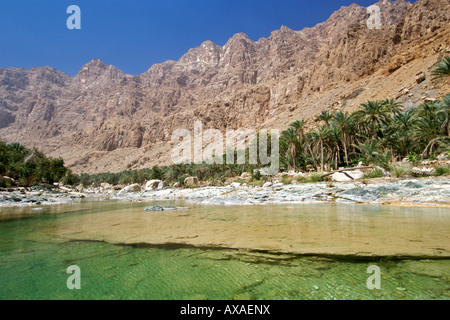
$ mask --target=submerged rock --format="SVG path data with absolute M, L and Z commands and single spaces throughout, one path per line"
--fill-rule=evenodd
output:
M 145 211 L 150 211 L 148 212 L 157 211 L 168 211 L 184 209 L 191 209 L 187 207 L 182 207 L 168 206 L 164 207 L 158 206 L 153 206 L 151 207 L 145 208 Z

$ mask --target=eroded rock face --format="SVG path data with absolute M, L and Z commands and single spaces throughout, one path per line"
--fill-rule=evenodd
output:
M 405 76 L 409 83 L 416 73 L 434 65 L 436 58 L 429 59 L 427 65 L 411 63 L 427 57 L 436 57 L 448 48 L 450 33 L 448 14 L 450 7 L 448 0 L 435 0 L 419 1 L 413 5 L 403 0 L 377 2 L 381 9 L 383 27 L 379 30 L 368 30 L 366 23 L 369 15 L 366 8 L 355 4 L 339 9 L 326 21 L 312 28 L 296 31 L 284 26 L 267 37 L 254 42 L 245 34 L 236 34 L 222 47 L 208 41 L 189 51 L 178 61 L 169 61 L 152 66 L 148 71 L 138 76 L 127 75 L 115 67 L 96 59 L 86 64 L 74 78 L 49 67 L 26 69 L 0 69 L 0 136 L 9 142 L 20 141 L 28 145 L 38 147 L 51 156 L 63 156 L 67 164 L 76 172 L 116 171 L 146 167 L 158 164 L 170 164 L 171 133 L 180 128 L 192 130 L 195 121 L 202 121 L 205 129 L 243 129 L 284 128 L 291 119 L 311 119 L 323 110 L 349 110 L 370 99 L 375 99 L 372 89 L 385 86 L 388 80 L 376 74 L 379 69 L 387 74 L 398 73 L 405 66 Z M 389 89 L 397 94 L 404 85 L 392 80 L 393 86 L 389 85 L 376 98 L 383 99 L 390 95 Z

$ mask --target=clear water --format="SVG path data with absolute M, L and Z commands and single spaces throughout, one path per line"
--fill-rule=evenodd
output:
M 220 299 L 288 299 L 292 300 L 319 299 L 450 299 L 450 262 L 448 258 L 450 215 L 448 209 L 431 208 L 423 209 L 365 206 L 330 206 L 326 205 L 287 207 L 195 207 L 188 211 L 157 213 L 147 213 L 142 209 L 151 204 L 107 202 L 88 202 L 77 205 L 48 207 L 38 212 L 29 208 L 0 209 L 0 299 Z M 81 290 L 69 290 L 65 284 L 69 276 L 66 271 L 72 264 L 81 268 Z M 381 290 L 369 290 L 366 284 L 369 276 L 366 272 L 371 264 L 381 267 Z M 337 259 L 328 254 L 311 256 L 297 254 L 302 246 L 307 244 L 307 251 L 329 253 L 333 251 L 332 242 L 335 238 Z M 415 257 L 397 260 L 381 256 L 383 252 L 392 252 L 393 248 Z M 363 255 L 354 258 L 345 247 L 357 249 L 353 242 L 362 236 Z M 171 233 L 181 230 L 185 232 L 179 238 Z M 238 233 L 242 235 L 241 239 L 226 239 Z M 411 244 L 411 248 L 402 248 L 402 242 Z M 259 251 L 249 250 L 248 242 Z M 427 258 L 421 258 L 419 254 L 422 249 Z M 221 240 L 214 243 L 214 233 Z M 370 253 L 380 256 L 370 259 Z M 227 231 L 220 234 L 220 226 Z M 431 258 L 432 253 L 442 258 Z

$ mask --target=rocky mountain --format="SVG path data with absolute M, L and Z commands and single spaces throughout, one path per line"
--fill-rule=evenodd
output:
M 354 110 L 362 102 L 375 99 L 394 98 L 408 106 L 422 103 L 423 99 L 439 97 L 450 89 L 446 83 L 436 85 L 428 79 L 420 83 L 415 82 L 416 73 L 424 71 L 428 75 L 433 65 L 450 50 L 450 2 L 446 0 L 420 0 L 413 5 L 405 0 L 382 0 L 377 3 L 381 10 L 382 29 L 369 29 L 366 23 L 369 17 L 368 9 L 355 4 L 339 9 L 328 20 L 313 27 L 295 31 L 283 26 L 268 37 L 255 42 L 242 33 L 234 35 L 223 47 L 208 41 L 190 50 L 177 61 L 169 61 L 154 65 L 146 72 L 138 76 L 131 76 L 96 59 L 85 65 L 74 78 L 50 67 L 23 69 L 0 69 L 0 137 L 9 142 L 19 141 L 29 146 L 36 146 L 51 156 L 62 156 L 75 172 L 117 171 L 132 168 L 148 167 L 157 164 L 170 164 L 171 133 L 178 128 L 192 129 L 195 121 L 202 121 L 205 128 L 227 129 L 248 128 L 284 128 L 295 119 L 310 120 L 323 110 Z

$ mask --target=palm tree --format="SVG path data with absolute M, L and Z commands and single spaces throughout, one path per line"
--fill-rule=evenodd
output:
M 353 119 L 351 116 L 348 112 L 339 112 L 335 114 L 334 115 L 333 120 L 337 127 L 339 127 L 341 135 L 341 140 L 343 145 L 345 157 L 345 161 L 348 166 L 349 163 L 348 150 L 348 146 L 350 143 L 349 138 L 352 130 L 353 124 Z
M 306 140 L 306 137 L 304 131 L 305 122 L 304 120 L 300 121 L 296 120 L 289 126 L 293 128 L 297 136 L 298 142 L 301 148 L 303 146 Z
M 396 99 L 386 99 L 381 102 L 384 107 L 391 113 L 395 115 L 399 113 L 400 113 L 403 108 L 403 106 L 399 103 L 394 100 Z
M 443 115 L 445 119 L 444 122 L 441 127 L 441 134 L 445 134 L 445 130 L 447 130 L 447 133 L 450 138 L 450 94 L 447 94 L 442 100 L 440 103 L 441 108 L 442 109 L 437 112 L 442 115 Z
M 386 124 L 390 121 L 389 114 L 388 110 L 382 102 L 378 101 L 369 101 L 369 102 L 362 104 L 360 110 L 355 113 L 355 116 L 357 120 L 359 129 L 361 133 L 369 135 L 374 140 L 377 136 L 377 130 L 381 124 Z
M 282 133 L 282 137 L 286 142 L 288 147 L 287 151 L 288 157 L 289 155 L 288 162 L 288 170 L 296 170 L 296 166 L 297 148 L 298 142 L 297 135 L 293 128 L 288 128 L 287 130 Z
M 380 142 L 381 141 L 376 141 L 370 140 L 363 143 L 360 143 L 357 147 L 357 148 L 361 153 L 367 165 L 373 163 L 376 158 L 380 156 L 379 150 Z
M 445 78 L 449 76 L 450 76 L 450 56 L 445 56 L 443 60 L 436 65 L 432 72 L 433 80 L 436 80 Z
M 333 115 L 328 112 L 330 111 L 322 111 L 322 113 L 318 116 L 316 117 L 315 121 L 317 122 L 324 121 L 327 127 L 331 126 L 330 125 L 330 121 L 332 120 L 333 116 Z
M 417 120 L 415 116 L 413 108 L 409 110 L 404 111 L 406 112 L 399 113 L 394 116 L 393 121 L 391 128 L 393 128 L 393 131 L 398 131 L 407 132 L 412 129 L 415 124 Z
M 416 125 L 413 132 L 413 136 L 416 140 L 417 143 L 421 142 L 425 144 L 434 139 L 438 137 L 440 134 L 442 123 L 437 117 L 433 117 L 428 115 L 429 116 L 422 116 L 417 120 Z
M 326 141 L 328 135 L 329 129 L 327 126 L 321 126 L 321 127 L 317 129 L 317 130 L 310 133 L 310 137 L 311 144 L 315 146 L 320 148 L 321 158 L 321 169 L 322 173 L 324 171 L 325 161 L 325 139 Z

